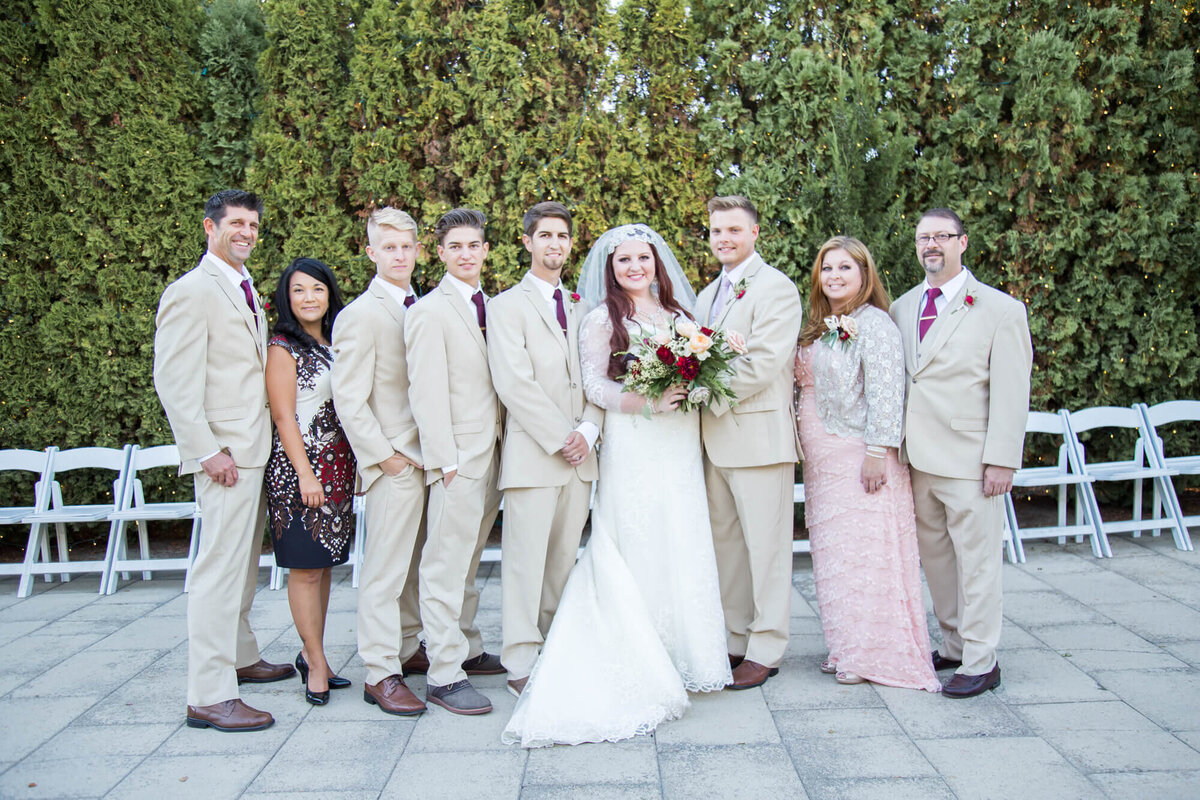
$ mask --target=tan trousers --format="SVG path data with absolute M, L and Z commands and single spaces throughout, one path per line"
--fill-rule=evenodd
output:
M 480 599 L 475 583 L 481 552 L 497 516 L 500 494 L 496 487 L 499 459 L 496 455 L 483 479 L 472 479 L 458 474 L 447 488 L 441 479 L 430 486 L 427 515 L 427 540 L 422 552 L 419 570 L 420 588 L 420 612 L 426 636 L 426 645 L 430 664 L 427 680 L 430 685 L 444 686 L 467 678 L 460 663 L 483 652 L 482 638 L 474 621 Z
M 964 662 L 957 672 L 969 675 L 985 674 L 994 667 L 1002 623 L 1003 496 L 984 497 L 981 481 L 940 477 L 911 468 L 911 473 L 920 557 L 943 638 L 942 656 Z
M 224 487 L 213 481 L 202 471 L 194 475 L 196 493 L 202 516 L 201 535 L 197 555 L 190 574 L 188 602 L 188 670 L 187 703 L 193 706 L 207 706 L 239 697 L 235 669 L 256 664 L 260 658 L 257 642 L 248 622 L 256 588 L 265 522 L 264 469 L 238 467 L 239 479 L 233 487 Z
M 709 509 L 730 653 L 769 667 L 777 666 L 782 659 L 789 640 L 792 563 L 794 465 L 790 463 L 746 468 L 719 468 L 705 458 L 705 472 Z
M 389 676 L 402 674 L 401 666 L 419 647 L 420 622 L 417 585 L 420 554 L 425 537 L 424 520 L 426 492 L 424 471 L 408 467 L 397 476 L 383 475 L 372 483 L 365 496 L 366 537 L 361 568 L 357 613 L 358 651 L 367 669 L 366 682 L 374 685 Z
M 511 680 L 527 677 L 531 672 L 552 621 L 569 574 L 576 560 L 583 527 L 588 515 L 591 483 L 582 481 L 574 473 L 565 485 L 554 487 L 512 488 L 505 490 L 502 545 L 502 598 L 503 644 L 501 657 Z

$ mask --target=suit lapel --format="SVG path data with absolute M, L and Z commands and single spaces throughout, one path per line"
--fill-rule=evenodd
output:
M 403 321 L 403 311 L 401 307 L 386 289 L 376 283 L 374 278 L 368 288 L 371 294 L 378 299 L 398 325 L 402 325 Z
M 752 279 L 761 269 L 765 263 L 756 252 L 753 258 L 747 267 L 738 283 L 743 283 L 747 292 Z M 717 328 L 722 327 L 732 308 L 740 299 L 736 290 L 736 284 L 734 284 L 718 318 L 714 322 L 712 327 Z
M 926 347 L 922 347 L 917 372 L 929 363 L 949 340 L 967 315 L 967 307 L 964 302 L 967 294 L 976 291 L 977 283 L 972 274 L 968 273 L 966 281 L 960 289 L 950 301 L 944 312 L 940 314 L 926 334 L 927 338 L 933 337 L 931 343 Z
M 899 307 L 897 325 L 901 331 L 907 372 L 911 375 L 917 371 L 917 314 L 916 310 L 921 294 L 920 286 L 903 295 L 897 303 Z
M 450 277 L 448 275 L 439 285 L 439 289 L 446 295 L 448 301 L 475 340 L 481 351 L 486 356 L 486 342 L 478 323 L 477 313 L 474 305 L 465 300 L 457 288 L 449 284 Z
M 255 309 L 252 313 L 246 302 L 245 297 L 240 287 L 233 285 L 223 272 L 224 268 L 204 257 L 201 262 L 202 267 L 216 282 L 222 292 L 238 313 L 252 336 L 260 360 L 262 360 L 266 346 L 266 322 L 258 292 L 253 290 Z
M 526 299 L 533 307 L 535 311 L 551 332 L 554 339 L 563 347 L 564 355 L 569 356 L 569 344 L 556 317 L 552 314 L 543 296 L 527 273 L 526 277 L 521 282 L 520 287 Z M 568 332 L 571 326 L 570 305 L 564 297 L 564 308 L 568 313 Z

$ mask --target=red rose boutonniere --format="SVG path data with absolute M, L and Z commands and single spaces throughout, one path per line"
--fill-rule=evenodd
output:
M 969 307 L 973 306 L 975 302 L 976 298 L 972 293 L 968 292 L 964 299 L 964 303 Z
M 570 296 L 571 302 L 577 303 L 581 300 L 581 296 L 577 293 L 571 291 Z
M 744 278 L 734 285 L 733 290 L 735 299 L 742 299 L 748 288 L 748 280 Z
M 264 311 L 270 311 L 271 309 L 271 305 L 270 301 L 264 301 L 262 304 Z

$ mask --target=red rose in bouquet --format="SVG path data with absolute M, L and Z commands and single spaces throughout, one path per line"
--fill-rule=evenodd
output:
M 676 365 L 681 378 L 686 381 L 694 380 L 699 375 L 700 369 L 700 362 L 693 356 L 682 356 L 677 359 Z

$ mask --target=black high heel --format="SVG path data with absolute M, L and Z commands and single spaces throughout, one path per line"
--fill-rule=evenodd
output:
M 301 681 L 306 684 L 309 670 L 309 666 L 303 656 L 302 650 L 297 656 L 294 666 L 299 674 Z M 352 685 L 350 680 L 336 675 L 331 675 L 327 682 L 330 689 L 339 689 L 346 688 Z

